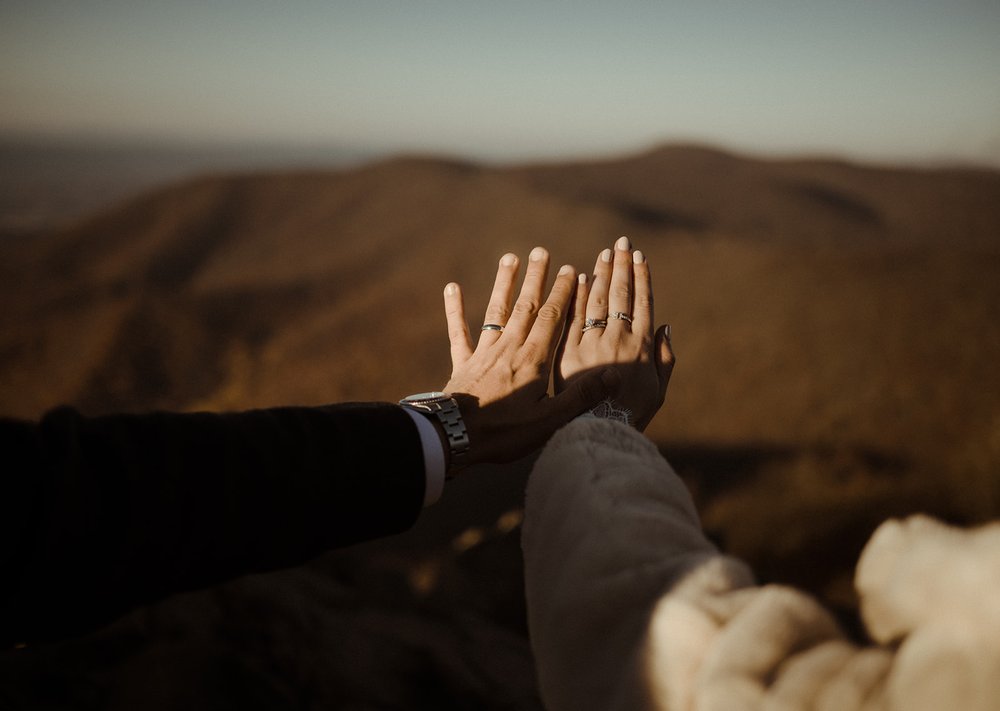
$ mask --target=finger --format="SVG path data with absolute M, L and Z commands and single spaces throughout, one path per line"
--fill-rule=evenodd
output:
M 605 320 L 608 314 L 608 293 L 612 269 L 613 253 L 611 249 L 605 249 L 599 255 L 595 265 L 593 282 L 589 289 L 586 311 L 586 319 Z M 601 329 L 593 329 L 587 333 L 599 333 Z
M 444 289 L 444 300 L 453 369 L 457 365 L 465 362 L 472 354 L 472 345 L 469 330 L 465 317 L 463 297 L 460 286 L 456 283 L 449 283 Z
M 670 325 L 662 325 L 657 330 L 655 337 L 656 358 L 655 358 L 660 388 L 658 401 L 663 402 L 676 359 L 672 347 Z
M 483 325 L 488 324 L 505 327 L 509 318 L 514 286 L 518 269 L 518 259 L 516 255 L 509 253 L 503 256 L 500 260 L 493 288 L 484 317 Z M 490 345 L 496 342 L 502 335 L 501 330 L 484 330 L 480 333 L 479 346 Z
M 504 336 L 515 343 L 523 343 L 529 332 L 535 320 L 542 298 L 549 260 L 548 251 L 541 247 L 535 247 L 530 254 L 524 281 L 522 287 L 506 325 Z
M 649 265 L 641 251 L 637 250 L 633 253 L 634 292 L 632 329 L 634 333 L 643 334 L 652 339 L 653 333 L 652 329 L 653 319 L 653 295 Z
M 631 245 L 627 237 L 622 236 L 616 243 L 614 252 L 613 265 L 608 300 L 609 316 L 618 313 L 631 316 L 632 310 L 632 297 L 633 289 L 632 280 L 633 260 L 631 250 Z M 609 328 L 620 328 L 628 324 L 627 320 L 609 318 Z
M 577 278 L 577 283 L 570 308 L 571 320 L 566 330 L 566 342 L 573 347 L 578 346 L 582 337 L 585 323 L 589 286 L 586 274 L 580 273 Z
M 568 350 L 571 356 L 575 356 L 575 352 L 579 345 L 585 318 L 587 287 L 587 277 L 582 273 L 577 276 L 577 283 L 572 295 L 567 313 L 571 314 L 570 321 L 563 330 L 563 334 L 556 352 L 556 364 L 561 363 Z
M 564 327 L 569 304 L 577 283 L 574 267 L 564 264 L 560 269 L 546 302 L 539 308 L 537 317 L 525 341 L 525 354 L 531 357 L 532 353 L 537 363 L 551 363 L 555 348 Z

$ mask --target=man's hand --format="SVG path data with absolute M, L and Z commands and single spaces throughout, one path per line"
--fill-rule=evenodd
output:
M 466 321 L 461 290 L 457 283 L 447 284 L 444 295 L 453 369 L 451 378 L 443 389 L 458 400 L 469 433 L 470 447 L 465 464 L 508 461 L 524 456 L 545 442 L 554 431 L 613 392 L 619 378 L 614 372 L 597 370 L 578 378 L 554 397 L 548 397 L 547 390 L 555 350 L 562 334 L 570 301 L 577 283 L 575 270 L 569 265 L 561 267 L 547 299 L 542 301 L 549 262 L 548 251 L 537 246 L 530 254 L 525 277 L 520 293 L 512 304 L 519 263 L 516 255 L 508 254 L 501 259 L 484 321 L 490 328 L 481 331 L 478 343 L 474 348 Z

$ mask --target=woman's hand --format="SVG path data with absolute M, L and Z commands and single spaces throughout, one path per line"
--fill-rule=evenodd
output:
M 523 284 L 516 301 L 512 304 L 519 263 L 516 255 L 508 254 L 501 259 L 478 342 L 474 348 L 466 321 L 461 290 L 458 284 L 448 284 L 444 294 L 453 368 L 451 378 L 443 389 L 458 401 L 469 434 L 470 448 L 464 464 L 509 461 L 525 455 L 544 443 L 556 429 L 610 395 L 618 381 L 614 373 L 603 368 L 564 385 L 555 397 L 548 397 L 547 390 L 555 351 L 563 330 L 576 283 L 575 270 L 569 265 L 561 267 L 547 299 L 542 302 L 549 261 L 548 251 L 537 246 L 530 254 Z
M 663 402 L 675 360 L 669 340 L 669 326 L 662 326 L 653 334 L 653 299 L 649 267 L 641 251 L 632 252 L 628 238 L 622 237 L 617 242 L 614 250 L 606 249 L 597 257 L 592 284 L 588 284 L 584 274 L 578 280 L 572 306 L 572 317 L 561 344 L 555 375 L 556 394 L 570 388 L 581 375 L 596 368 L 614 366 L 621 378 L 621 384 L 612 398 L 616 407 L 631 410 L 631 423 L 641 430 L 647 426 Z

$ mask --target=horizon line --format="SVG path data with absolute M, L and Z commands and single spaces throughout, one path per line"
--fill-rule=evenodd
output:
M 566 150 L 552 152 L 536 151 L 511 152 L 506 157 L 433 146 L 412 146 L 388 143 L 382 147 L 356 145 L 331 139 L 249 138 L 221 138 L 76 132 L 62 133 L 0 130 L 0 150 L 55 151 L 103 151 L 119 153 L 168 152 L 197 155 L 201 151 L 224 153 L 252 150 L 279 159 L 281 153 L 296 155 L 301 161 L 310 152 L 317 152 L 316 160 L 335 158 L 339 165 L 357 165 L 403 158 L 421 158 L 453 161 L 497 167 L 509 167 L 526 165 L 601 162 L 632 158 L 667 149 L 692 149 L 710 151 L 744 159 L 772 162 L 796 161 L 844 163 L 866 167 L 929 170 L 962 169 L 1000 171 L 1000 157 L 975 159 L 951 156 L 904 157 L 825 148 L 772 149 L 754 148 L 730 142 L 699 137 L 671 137 L 639 143 L 631 147 Z

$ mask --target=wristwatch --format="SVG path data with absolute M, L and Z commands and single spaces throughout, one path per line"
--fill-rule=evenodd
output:
M 411 395 L 400 400 L 398 404 L 406 408 L 427 416 L 435 416 L 443 427 L 448 444 L 450 455 L 450 470 L 462 464 L 470 445 L 467 430 L 456 400 L 447 393 L 435 391 Z

